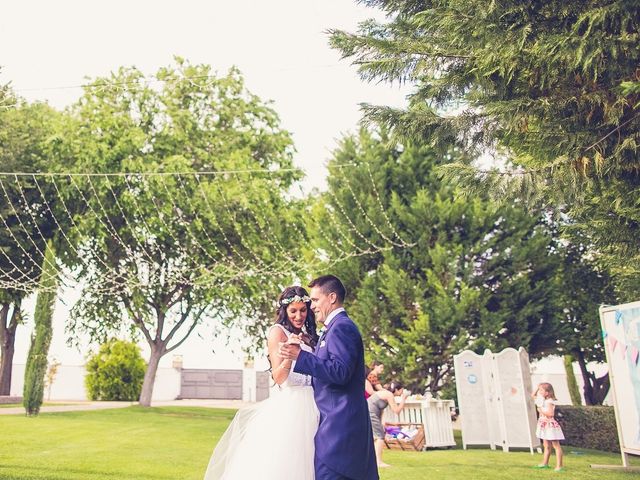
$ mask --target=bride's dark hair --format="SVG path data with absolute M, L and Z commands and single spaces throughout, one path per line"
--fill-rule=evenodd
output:
M 278 298 L 278 307 L 276 313 L 275 323 L 279 324 L 292 333 L 299 333 L 295 329 L 288 317 L 287 312 L 288 300 L 298 297 L 301 299 L 305 297 L 308 298 L 308 293 L 302 286 L 292 286 L 284 289 Z M 307 315 L 303 327 L 310 340 L 311 346 L 315 348 L 319 338 L 316 329 L 315 313 L 311 310 L 311 299 L 306 302 L 307 308 Z

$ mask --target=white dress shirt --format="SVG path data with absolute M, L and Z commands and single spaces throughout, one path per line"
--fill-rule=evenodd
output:
M 338 308 L 329 313 L 325 322 L 324 323 L 324 328 L 326 329 L 333 318 L 342 312 L 345 312 L 345 310 L 342 306 Z

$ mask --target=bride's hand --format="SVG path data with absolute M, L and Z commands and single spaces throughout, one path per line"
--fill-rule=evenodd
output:
M 301 350 L 301 343 L 300 338 L 296 335 L 292 335 L 287 341 L 286 343 L 280 343 L 279 354 L 281 358 L 291 360 L 296 360 Z

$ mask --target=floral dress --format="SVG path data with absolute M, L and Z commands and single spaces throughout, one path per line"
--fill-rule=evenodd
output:
M 543 440 L 564 440 L 565 438 L 561 428 L 556 419 L 552 416 L 550 417 L 540 413 L 537 424 L 536 433 L 537 437 Z M 549 398 L 547 399 L 537 399 L 536 404 L 543 410 L 547 411 L 551 405 L 556 405 L 556 401 Z

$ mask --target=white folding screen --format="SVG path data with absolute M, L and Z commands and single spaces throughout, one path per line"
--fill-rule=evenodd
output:
M 466 444 L 491 444 L 489 428 L 489 400 L 485 392 L 488 390 L 487 380 L 485 376 L 485 358 L 471 351 L 465 351 L 454 356 L 454 366 L 457 391 L 458 405 L 461 415 L 461 420 L 463 444 L 466 449 Z
M 468 445 L 488 445 L 493 449 L 500 447 L 507 451 L 511 448 L 528 448 L 533 453 L 534 448 L 539 447 L 539 441 L 535 436 L 536 415 L 534 402 L 531 396 L 531 382 L 529 361 L 527 352 L 522 348 L 518 350 L 509 347 L 496 355 L 487 349 L 482 356 L 470 351 L 466 351 L 454 356 L 454 364 L 464 447 Z

